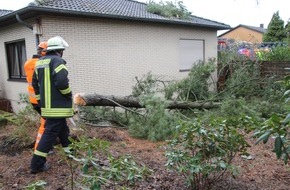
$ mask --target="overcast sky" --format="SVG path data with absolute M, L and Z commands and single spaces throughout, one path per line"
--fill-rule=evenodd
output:
M 240 24 L 248 25 L 253 26 L 259 26 L 263 23 L 266 28 L 271 20 L 273 14 L 277 11 L 279 11 L 279 14 L 282 19 L 283 18 L 285 25 L 290 17 L 290 0 L 258 0 L 258 4 L 256 0 L 183 0 L 184 4 L 187 8 L 193 15 L 216 21 L 224 23 L 234 27 Z M 0 9 L 15 10 L 22 8 L 28 5 L 28 4 L 34 0 L 0 0 Z M 150 0 L 136 0 L 142 2 L 147 2 Z M 159 2 L 161 0 L 155 0 L 155 2 Z M 176 0 L 168 0 L 174 2 Z

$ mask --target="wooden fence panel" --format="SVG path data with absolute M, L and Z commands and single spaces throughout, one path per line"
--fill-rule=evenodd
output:
M 0 110 L 6 111 L 7 112 L 11 112 L 12 113 L 13 112 L 11 104 L 9 100 L 8 99 L 0 98 Z
M 256 63 L 260 65 L 260 69 L 261 77 L 275 77 L 275 79 L 279 80 L 284 78 L 286 76 L 290 75 L 290 62 L 288 61 L 263 61 L 258 63 Z M 218 78 L 217 87 L 218 91 L 220 91 L 224 90 L 226 81 L 234 72 L 234 71 L 231 65 L 221 68 L 220 64 L 218 64 L 218 71 L 219 75 Z
M 261 73 L 262 77 L 266 77 L 273 76 L 277 78 L 277 79 L 281 79 L 288 75 L 290 75 L 290 62 L 288 61 L 264 61 L 262 62 L 261 63 Z

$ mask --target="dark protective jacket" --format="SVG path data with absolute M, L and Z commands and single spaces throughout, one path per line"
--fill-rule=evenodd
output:
M 40 58 L 37 62 L 35 67 L 35 71 L 33 76 L 32 85 L 35 91 L 36 98 L 41 107 L 41 113 L 42 117 L 47 118 L 67 118 L 73 116 L 73 112 L 72 93 L 69 84 L 68 73 L 65 60 L 58 56 L 52 52 L 49 54 Z

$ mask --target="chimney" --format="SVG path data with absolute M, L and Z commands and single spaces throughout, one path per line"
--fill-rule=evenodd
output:
M 260 24 L 260 28 L 264 28 L 264 24 Z

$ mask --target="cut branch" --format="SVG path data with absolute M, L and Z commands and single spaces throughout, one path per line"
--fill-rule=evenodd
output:
M 146 106 L 141 105 L 139 99 L 135 97 L 129 96 L 125 96 L 123 97 L 110 95 L 112 96 L 107 96 L 99 95 L 94 93 L 88 94 L 90 93 L 77 93 L 74 97 L 74 104 L 81 106 L 105 106 L 122 107 L 126 107 L 143 108 Z M 218 107 L 222 104 L 218 103 L 210 102 L 184 102 L 170 101 L 168 106 L 166 107 L 169 109 L 210 109 Z

